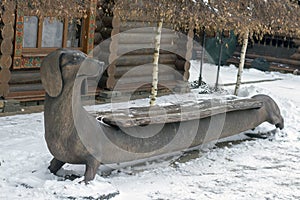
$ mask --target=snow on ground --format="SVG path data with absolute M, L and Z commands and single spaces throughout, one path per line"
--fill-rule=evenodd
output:
M 260 93 L 268 94 L 275 99 L 279 106 L 285 119 L 285 129 L 281 131 L 277 130 L 275 136 L 264 140 L 260 139 L 228 142 L 191 152 L 174 161 L 166 161 L 124 169 L 113 172 L 108 178 L 97 175 L 95 180 L 88 185 L 78 183 L 82 178 L 71 181 L 50 174 L 47 168 L 51 157 L 43 137 L 43 113 L 0 117 L 0 199 L 113 199 L 117 200 L 138 199 L 177 199 L 181 200 L 192 199 L 300 199 L 300 93 L 299 89 L 300 77 L 288 74 L 262 72 L 252 69 L 244 71 L 243 81 L 249 81 L 267 79 L 281 78 L 282 80 L 241 86 L 240 96 L 245 97 Z M 221 68 L 221 80 L 222 84 L 235 82 L 236 68 L 231 66 Z M 212 65 L 205 65 L 203 77 L 205 81 L 213 85 L 217 68 Z M 77 173 L 83 174 L 84 166 L 66 165 L 60 174 Z M 265 122 L 254 131 L 263 132 L 275 129 Z M 197 62 L 194 62 L 191 79 L 198 79 Z M 224 87 L 232 93 L 233 87 Z

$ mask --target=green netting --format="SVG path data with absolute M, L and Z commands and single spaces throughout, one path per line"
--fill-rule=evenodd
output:
M 237 39 L 235 35 L 231 32 L 229 37 L 223 38 L 223 45 L 222 43 L 223 48 L 222 52 L 221 63 L 222 65 L 226 64 L 227 59 L 229 59 L 233 54 L 236 48 L 237 43 Z M 221 46 L 220 41 L 218 37 L 213 37 L 215 38 L 207 38 L 206 41 L 206 45 L 205 45 L 207 53 L 209 54 L 209 58 L 208 62 L 215 64 L 218 64 L 219 60 L 219 56 L 220 46 Z

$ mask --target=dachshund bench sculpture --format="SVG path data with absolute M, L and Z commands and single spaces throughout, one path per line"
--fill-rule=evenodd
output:
M 65 163 L 76 164 L 85 164 L 86 168 L 83 181 L 87 182 L 94 179 L 97 170 L 101 164 L 108 164 L 128 162 L 180 151 L 197 146 L 209 141 L 215 140 L 240 133 L 254 128 L 265 121 L 275 125 L 281 129 L 284 127 L 283 119 L 276 103 L 269 96 L 263 95 L 254 96 L 249 100 L 260 103 L 256 107 L 227 110 L 214 112 L 210 110 L 210 114 L 203 115 L 199 111 L 199 117 L 194 117 L 181 121 L 174 121 L 161 124 L 156 123 L 145 125 L 140 123 L 136 126 L 124 127 L 113 124 L 111 119 L 100 117 L 98 119 L 87 112 L 83 107 L 81 101 L 81 88 L 82 84 L 87 77 L 100 77 L 104 70 L 104 64 L 91 58 L 87 58 L 85 54 L 74 50 L 59 49 L 46 57 L 43 61 L 41 68 L 41 76 L 43 85 L 46 91 L 44 114 L 45 126 L 45 137 L 49 150 L 54 157 L 50 163 L 49 170 L 55 174 Z M 153 130 L 158 130 L 154 135 Z

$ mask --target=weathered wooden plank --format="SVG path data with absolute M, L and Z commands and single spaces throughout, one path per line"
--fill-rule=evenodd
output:
M 291 59 L 279 58 L 268 56 L 259 55 L 253 54 L 246 54 L 246 57 L 252 59 L 258 58 L 261 57 L 265 58 L 267 61 L 271 62 L 275 62 L 285 64 L 298 66 L 300 65 L 300 61 Z M 235 51 L 234 56 L 239 56 L 238 52 L 236 52 Z
M 146 83 L 143 81 L 141 82 L 119 84 L 113 89 L 116 91 L 127 91 L 131 92 L 142 91 L 148 91 L 150 95 L 150 91 L 152 87 L 152 84 L 150 83 Z M 166 81 L 162 80 L 158 82 L 158 88 L 159 90 L 166 89 L 173 90 L 177 86 L 180 84 L 179 81 L 174 80 L 170 81 Z
M 153 54 L 154 52 L 154 44 L 150 44 L 144 45 L 146 44 L 142 44 L 136 43 L 138 44 L 119 44 L 119 47 L 117 53 L 119 55 L 123 55 L 124 53 L 131 52 L 128 54 Z M 162 44 L 161 43 L 160 54 L 164 54 L 170 52 L 175 52 L 177 48 L 177 45 L 171 44 Z M 110 49 L 112 48 L 114 47 L 110 47 Z
M 149 54 L 151 55 L 124 55 L 117 59 L 116 64 L 118 66 L 139 65 L 150 63 L 153 61 L 153 55 Z M 176 55 L 172 54 L 162 54 L 161 56 L 160 54 L 159 62 L 163 64 L 174 64 L 177 58 Z
M 116 51 L 117 55 L 122 55 L 126 53 L 129 54 L 139 54 L 137 55 L 144 54 L 153 54 L 154 52 L 154 44 L 141 44 L 137 43 L 131 44 L 116 44 L 111 42 L 111 40 L 107 40 L 105 41 L 99 45 L 99 55 L 104 52 L 111 52 Z M 175 44 L 161 44 L 160 53 L 160 54 L 164 54 L 172 52 L 177 52 L 177 49 L 179 47 Z
M 133 66 L 121 66 L 116 68 L 115 73 L 115 77 L 120 77 L 129 72 L 132 76 L 140 76 L 151 75 L 152 77 L 152 73 L 153 69 L 152 70 L 153 64 L 149 63 L 141 67 Z M 175 73 L 176 68 L 174 64 L 170 64 L 162 66 L 162 64 L 159 64 L 159 74 L 170 74 Z
M 36 101 L 44 100 L 45 96 L 45 91 L 41 90 L 42 91 L 31 91 L 15 92 L 10 92 L 6 98 L 7 100 L 12 99 L 17 100 L 21 102 Z
M 134 66 L 142 64 L 151 63 L 153 56 L 154 50 L 152 49 L 139 49 L 126 54 L 118 54 L 117 56 L 104 50 L 98 52 L 94 52 L 94 57 L 97 59 L 106 63 L 112 63 L 116 61 L 116 64 L 122 66 L 130 65 Z M 161 59 L 160 58 L 160 63 L 168 64 L 173 63 L 171 64 L 175 63 L 176 59 L 177 59 L 175 54 L 171 54 L 170 52 L 161 50 L 163 51 L 160 55 Z M 129 59 L 134 59 L 135 58 L 138 60 L 131 60 Z
M 117 78 L 122 78 L 118 80 L 119 85 L 120 84 L 127 84 L 131 83 L 135 84 L 140 85 L 147 83 L 151 83 L 152 81 L 152 76 L 151 74 L 147 74 L 138 76 L 133 75 L 135 74 L 129 74 L 131 75 L 127 75 L 119 77 L 115 76 Z M 176 81 L 176 77 L 175 74 L 171 74 L 163 73 L 159 75 L 159 81 Z
M 142 126 L 150 124 L 172 123 L 177 122 L 193 120 L 196 120 L 220 114 L 240 110 L 255 109 L 260 108 L 263 104 L 262 102 L 257 100 L 251 99 L 242 99 L 228 100 L 227 101 L 221 100 L 204 100 L 200 103 L 196 104 L 193 102 L 184 102 L 188 105 L 171 105 L 165 106 L 143 107 L 134 107 L 127 109 L 122 109 L 105 112 L 98 112 L 98 120 L 102 121 L 108 124 L 121 127 L 127 127 Z
M 10 91 L 13 92 L 18 92 L 33 91 L 40 91 L 44 90 L 44 89 L 41 83 L 36 83 L 38 84 L 22 84 L 10 85 Z
M 119 43 L 126 44 L 146 44 L 155 43 L 155 33 L 142 33 L 144 34 L 136 33 L 124 32 L 120 34 L 119 35 Z M 174 44 L 178 37 L 175 33 L 162 33 L 161 40 L 161 44 Z
M 11 84 L 18 84 L 35 83 L 41 83 L 41 78 L 39 70 L 31 70 L 29 71 L 13 71 L 11 75 L 11 78 L 9 82 Z

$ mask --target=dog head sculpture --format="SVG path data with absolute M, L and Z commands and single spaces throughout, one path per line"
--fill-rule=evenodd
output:
M 88 58 L 85 54 L 80 51 L 64 49 L 59 49 L 49 54 L 43 61 L 40 70 L 42 83 L 47 94 L 51 97 L 58 97 L 62 92 L 65 83 L 74 83 L 75 79 L 79 77 L 99 77 L 103 71 L 103 63 L 100 62 L 94 59 Z
M 264 108 L 261 115 L 265 115 L 266 117 L 266 121 L 270 123 L 270 124 L 274 124 L 276 127 L 277 128 L 283 129 L 284 127 L 284 120 L 282 116 L 279 108 L 276 102 L 270 97 L 266 95 L 260 94 L 252 97 L 253 99 L 257 99 L 262 101 L 264 104 L 263 103 L 263 108 Z

